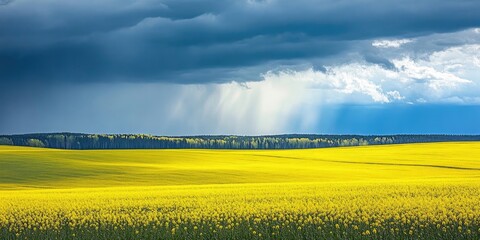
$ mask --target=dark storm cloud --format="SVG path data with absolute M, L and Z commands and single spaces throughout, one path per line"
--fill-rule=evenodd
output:
M 292 61 L 327 58 L 346 51 L 359 40 L 387 37 L 413 37 L 439 32 L 449 32 L 480 25 L 480 2 L 467 0 L 415 0 L 397 1 L 363 0 L 343 1 L 333 0 L 315 1 L 311 0 L 289 1 L 207 1 L 180 0 L 164 1 L 151 0 L 95 1 L 47 0 L 40 1 L 25 0 L 11 2 L 0 7 L 0 80 L 6 85 L 22 82 L 34 82 L 38 83 L 57 82 L 162 81 L 181 83 L 202 82 L 217 82 L 242 79 L 253 75 L 241 69 L 259 69 L 272 63 L 287 64 Z M 374 56 L 366 56 L 366 60 L 387 66 L 388 62 Z

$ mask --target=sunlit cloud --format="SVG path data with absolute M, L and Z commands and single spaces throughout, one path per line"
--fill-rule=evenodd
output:
M 398 48 L 405 44 L 413 42 L 413 40 L 411 39 L 399 39 L 395 40 L 376 40 L 372 42 L 372 46 L 379 48 Z

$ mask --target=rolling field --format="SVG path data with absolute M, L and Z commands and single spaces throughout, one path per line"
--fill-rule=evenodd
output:
M 480 142 L 465 143 L 436 143 L 297 150 L 66 150 L 0 146 L 0 239 L 9 239 L 208 239 L 480 239 Z

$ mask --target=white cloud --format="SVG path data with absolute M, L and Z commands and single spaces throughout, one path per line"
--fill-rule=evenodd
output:
M 371 103 L 414 102 L 421 98 L 427 102 L 444 102 L 448 98 L 458 97 L 466 102 L 479 94 L 472 89 L 480 90 L 480 54 L 480 44 L 473 44 L 448 48 L 442 51 L 437 51 L 421 57 L 402 56 L 390 59 L 395 69 L 386 69 L 376 64 L 365 62 L 357 62 L 335 66 L 326 66 L 326 71 L 316 71 L 312 69 L 307 69 L 302 71 L 286 70 L 266 73 L 263 81 L 259 83 L 279 84 L 288 85 L 290 89 L 294 87 L 303 94 L 313 88 L 321 91 L 323 96 L 329 96 L 324 99 L 315 101 L 325 103 Z
M 372 42 L 372 46 L 379 48 L 398 48 L 405 44 L 413 42 L 413 40 L 411 39 L 398 39 L 394 40 L 376 40 Z
M 459 86 L 467 83 L 471 83 L 471 81 L 466 79 L 461 78 L 452 73 L 438 69 L 442 64 L 426 61 L 414 61 L 407 57 L 408 58 L 398 59 L 392 61 L 395 66 L 399 71 L 397 75 L 399 79 L 402 78 L 408 81 L 414 80 L 422 82 L 428 86 L 434 93 L 438 93 L 445 90 L 450 90 Z
M 368 80 L 375 73 L 369 67 L 359 64 L 351 64 L 337 67 L 327 67 L 327 72 L 315 71 L 311 68 L 303 71 L 293 71 L 289 70 L 277 72 L 269 72 L 264 75 L 264 81 L 276 83 L 281 82 L 288 83 L 290 89 L 292 86 L 301 87 L 302 90 L 309 89 L 317 89 L 330 96 L 326 101 L 333 102 L 341 102 L 346 99 L 331 98 L 338 95 L 346 96 L 357 93 L 369 96 L 374 102 L 389 102 L 388 97 L 382 92 L 381 87 Z M 372 68 L 381 68 L 373 64 Z
M 393 91 L 389 91 L 387 92 L 388 96 L 389 96 L 393 99 L 398 100 L 402 100 L 406 98 L 402 96 L 401 95 L 399 92 L 400 91 L 395 90 Z

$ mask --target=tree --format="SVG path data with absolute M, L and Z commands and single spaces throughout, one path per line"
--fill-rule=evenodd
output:
M 13 145 L 13 142 L 10 138 L 2 137 L 0 139 L 0 145 Z
M 27 141 L 27 145 L 33 147 L 45 147 L 44 143 L 38 139 L 28 139 Z

